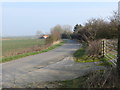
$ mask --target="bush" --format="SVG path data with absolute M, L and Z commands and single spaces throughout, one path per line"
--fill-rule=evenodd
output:
M 48 44 L 52 44 L 53 42 L 53 37 L 50 35 L 45 41 L 46 46 Z
M 89 56 L 96 57 L 100 57 L 102 53 L 102 44 L 101 40 L 96 40 L 89 42 L 89 43 L 88 47 L 86 51 L 86 52 L 88 55 Z

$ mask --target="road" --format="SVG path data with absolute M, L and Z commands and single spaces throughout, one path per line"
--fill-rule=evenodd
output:
M 31 56 L 29 56 L 16 60 L 8 62 L 2 64 L 2 83 L 3 87 L 7 88 L 12 87 L 27 87 L 28 85 L 29 84 L 39 82 L 51 81 L 62 80 L 66 80 L 75 78 L 83 75 L 84 73 L 89 71 L 90 70 L 89 66 L 90 68 L 91 66 L 91 70 L 94 65 L 94 63 L 85 63 L 83 64 L 74 62 L 74 61 L 71 55 L 72 55 L 73 51 L 74 52 L 78 49 L 79 49 L 81 45 L 78 43 L 72 40 L 68 40 L 68 42 L 61 46 L 55 49 L 48 52 Z M 98 68 L 99 70 L 99 67 Z

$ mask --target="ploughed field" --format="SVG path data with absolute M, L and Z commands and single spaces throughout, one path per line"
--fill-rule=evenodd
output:
M 2 40 L 2 57 L 5 57 L 12 56 L 25 53 L 29 52 L 36 51 L 39 49 L 41 49 L 39 48 L 45 45 L 45 40 L 43 39 L 12 39 L 10 40 Z

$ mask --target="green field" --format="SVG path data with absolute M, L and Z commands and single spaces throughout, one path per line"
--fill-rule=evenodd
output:
M 17 59 L 28 56 L 33 55 L 39 54 L 42 53 L 47 52 L 62 45 L 66 42 L 64 41 L 63 41 L 58 44 L 47 46 L 47 48 L 45 48 L 42 50 L 37 51 L 33 52 L 25 53 L 13 56 L 11 56 L 5 57 L 0 59 L 0 63 L 3 62 L 5 62 Z
M 13 53 L 16 53 L 20 51 L 23 51 L 30 48 L 36 47 L 40 47 L 40 46 L 45 44 L 45 40 L 37 39 L 14 39 L 10 40 L 2 40 L 2 55 L 3 57 L 7 56 L 11 56 L 15 54 Z

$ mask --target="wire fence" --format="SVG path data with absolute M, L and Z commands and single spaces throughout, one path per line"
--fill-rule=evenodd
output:
M 117 61 L 117 40 L 115 39 L 116 40 L 103 39 L 102 42 L 102 55 L 108 59 L 109 61 L 110 62 L 111 62 L 114 67 L 116 67 Z

